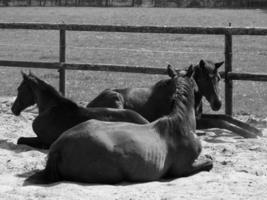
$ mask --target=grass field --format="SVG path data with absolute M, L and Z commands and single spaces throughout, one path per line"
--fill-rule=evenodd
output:
M 201 59 L 210 59 L 216 61 L 224 60 L 224 36 L 186 35 L 140 34 L 72 32 L 67 32 L 67 61 L 72 62 L 95 63 L 126 64 L 142 66 L 165 67 L 167 62 L 172 64 L 178 68 L 183 68 L 192 63 L 196 63 Z M 204 9 L 139 8 L 49 8 L 28 7 L 2 8 L 0 10 L 0 22 L 34 22 L 57 23 L 102 24 L 143 25 L 198 26 L 227 26 L 230 21 L 233 26 L 248 27 L 267 27 L 267 10 Z M 58 61 L 58 32 L 52 31 L 8 30 L 0 30 L 0 59 L 34 61 Z M 134 74 L 95 72 L 68 71 L 67 76 L 67 96 L 77 101 L 89 101 L 101 91 L 107 87 L 148 86 L 166 76 L 158 76 Z M 233 41 L 234 48 L 233 63 L 234 71 L 267 73 L 267 37 L 234 36 Z M 261 116 L 266 116 L 267 110 L 267 83 L 243 82 L 234 82 L 234 114 L 249 113 Z M 0 96 L 15 96 L 17 87 L 21 79 L 20 74 L 20 69 L 0 67 Z M 58 73 L 54 70 L 34 70 L 40 77 L 57 87 L 58 83 Z M 222 97 L 223 95 L 223 82 L 222 85 Z

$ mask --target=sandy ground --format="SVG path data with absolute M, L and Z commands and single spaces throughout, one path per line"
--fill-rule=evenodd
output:
M 216 130 L 208 130 L 204 132 L 200 132 L 203 146 L 203 155 L 208 154 L 212 156 L 214 160 L 214 167 L 211 172 L 203 172 L 190 177 L 171 180 L 132 184 L 128 183 L 124 183 L 117 185 L 112 185 L 86 184 L 67 182 L 62 182 L 46 186 L 24 186 L 25 178 L 32 174 L 33 170 L 40 169 L 44 167 L 46 159 L 47 151 L 42 151 L 23 145 L 16 145 L 17 139 L 21 136 L 33 136 L 34 134 L 31 128 L 31 124 L 36 112 L 28 109 L 21 117 L 15 117 L 10 111 L 11 102 L 13 98 L 0 98 L 0 199 L 54 199 L 107 199 L 111 200 L 132 199 L 149 199 L 153 200 L 162 199 L 210 199 L 214 200 L 225 199 L 245 199 L 262 200 L 267 199 L 267 136 L 266 121 L 262 120 L 260 124 L 262 128 L 264 136 L 257 139 L 245 139 L 226 131 Z M 257 120 L 252 120 L 246 117 L 242 117 L 243 120 L 248 120 L 257 124 Z

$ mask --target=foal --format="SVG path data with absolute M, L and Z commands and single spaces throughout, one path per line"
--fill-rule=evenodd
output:
M 261 135 L 259 130 L 249 125 L 223 115 L 212 115 L 202 114 L 202 102 L 203 96 L 208 101 L 212 110 L 217 111 L 221 108 L 222 103 L 219 94 L 219 83 L 221 78 L 219 73 L 219 69 L 224 62 L 215 63 L 208 60 L 201 60 L 198 64 L 193 67 L 195 71 L 193 77 L 198 86 L 198 90 L 195 90 L 195 109 L 197 124 L 197 129 L 220 128 L 232 131 L 244 137 L 253 138 Z M 131 109 L 139 113 L 151 122 L 165 115 L 169 114 L 170 110 L 169 97 L 166 93 L 168 91 L 164 91 L 160 93 L 156 92 L 158 85 L 161 81 L 160 81 L 153 86 L 146 88 L 135 88 L 113 89 L 107 89 L 105 90 L 88 104 L 87 107 L 99 107 L 122 108 Z M 178 75 L 174 70 L 169 70 L 168 74 L 171 78 Z M 180 75 L 182 75 L 187 72 L 180 72 Z
M 37 104 L 39 112 L 38 116 L 34 120 L 32 126 L 37 137 L 26 138 L 22 137 L 18 139 L 18 144 L 25 144 L 33 147 L 42 148 L 48 148 L 60 135 L 62 133 L 68 129 L 80 123 L 90 119 L 96 119 L 108 121 L 124 121 L 142 124 L 148 123 L 149 122 L 136 112 L 129 110 L 121 109 L 99 108 L 91 108 L 87 109 L 77 105 L 76 103 L 64 97 L 50 85 L 35 76 L 31 73 L 28 75 L 22 72 L 23 80 L 18 88 L 18 95 L 11 109 L 15 115 L 19 115 L 26 108 L 32 105 Z
M 160 93 L 156 92 L 159 84 L 160 86 L 162 81 L 160 81 L 151 87 L 145 88 L 135 88 L 113 89 L 107 89 L 105 90 L 88 104 L 87 107 L 101 107 L 120 108 L 124 108 L 133 110 L 139 113 L 151 122 L 165 115 L 169 114 L 170 110 L 169 102 L 171 97 L 165 94 L 169 91 L 163 91 Z M 224 63 L 222 62 L 218 63 L 214 63 L 210 61 L 201 60 L 198 65 L 194 66 L 195 73 L 194 73 L 193 77 L 199 89 L 195 91 L 195 106 L 197 115 L 202 112 L 201 108 L 202 98 L 203 96 L 207 99 L 210 104 L 211 108 L 216 111 L 220 109 L 221 105 L 221 100 L 219 94 L 219 86 L 220 76 L 218 72 L 219 67 Z M 178 75 L 174 70 L 167 70 L 168 74 L 171 78 Z
M 209 171 L 212 167 L 212 161 L 209 159 L 199 162 L 194 161 L 198 158 L 201 151 L 201 144 L 195 133 L 196 126 L 195 122 L 194 99 L 194 81 L 191 77 L 193 70 L 184 77 L 174 77 L 163 83 L 161 87 L 162 91 L 168 91 L 170 96 L 171 111 L 169 115 L 162 117 L 155 121 L 149 124 L 141 125 L 123 122 L 106 122 L 95 120 L 89 120 L 78 125 L 66 131 L 52 144 L 45 169 L 29 178 L 28 181 L 36 183 L 50 183 L 63 180 L 75 181 L 91 183 L 109 183 L 114 184 L 122 181 L 139 182 L 158 180 L 163 177 L 177 177 L 188 176 L 203 171 Z

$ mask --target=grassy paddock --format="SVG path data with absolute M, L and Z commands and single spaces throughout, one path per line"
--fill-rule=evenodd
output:
M 112 33 L 80 32 L 67 32 L 67 61 L 72 62 L 122 64 L 159 67 L 165 67 L 168 62 L 179 68 L 185 67 L 192 63 L 197 63 L 201 58 L 219 61 L 224 60 L 224 37 L 208 35 L 180 35 Z M 227 26 L 230 21 L 233 26 L 267 27 L 267 12 L 263 10 L 195 9 L 151 8 L 40 8 L 13 8 L 0 8 L 0 22 L 33 22 L 56 23 L 102 24 L 143 25 L 199 26 Z M 9 30 L 0 30 L 0 59 L 35 61 L 58 61 L 58 53 L 59 33 L 55 31 Z M 118 73 L 67 71 L 67 96 L 77 101 L 89 101 L 102 90 L 108 87 L 145 86 L 151 85 L 165 76 Z M 266 63 L 267 59 L 267 37 L 234 36 L 233 41 L 234 54 L 233 61 L 234 72 L 260 72 L 267 73 Z M 245 82 L 234 82 L 234 113 L 250 113 L 261 116 L 266 116 L 267 106 L 267 83 Z M 21 79 L 18 67 L 13 69 L 1 67 L 0 74 L 0 96 L 16 96 L 16 88 Z M 58 88 L 58 73 L 54 70 L 41 70 L 33 70 L 39 76 Z

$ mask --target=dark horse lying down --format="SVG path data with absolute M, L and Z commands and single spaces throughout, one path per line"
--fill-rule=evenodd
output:
M 246 137 L 254 137 L 259 134 L 258 130 L 250 126 L 225 116 L 217 115 L 202 115 L 202 98 L 204 96 L 211 106 L 212 110 L 216 111 L 220 109 L 222 104 L 219 95 L 219 82 L 221 78 L 218 70 L 223 63 L 223 62 L 216 63 L 206 60 L 201 60 L 198 65 L 194 66 L 195 73 L 193 77 L 197 84 L 198 89 L 195 93 L 195 110 L 197 118 L 197 129 L 216 128 L 224 128 Z M 170 110 L 170 96 L 167 95 L 168 91 L 164 91 L 161 93 L 155 93 L 154 88 L 162 82 L 160 81 L 153 86 L 148 88 L 136 88 L 114 89 L 107 89 L 105 90 L 88 104 L 87 107 L 99 107 L 122 108 L 131 109 L 139 113 L 151 122 L 165 115 L 169 114 Z M 174 70 L 170 70 L 168 74 L 172 77 L 177 75 Z
M 170 97 L 170 114 L 159 119 L 149 124 L 141 125 L 123 122 L 105 122 L 97 120 L 89 120 L 78 125 L 64 132 L 51 146 L 46 166 L 44 170 L 28 178 L 28 183 L 50 183 L 63 180 L 75 181 L 93 183 L 108 183 L 112 184 L 124 181 L 138 182 L 158 180 L 163 177 L 173 178 L 192 175 L 201 171 L 209 171 L 212 167 L 212 161 L 208 159 L 196 162 L 201 150 L 201 144 L 195 133 L 194 90 L 194 81 L 191 77 L 192 72 L 189 72 L 185 77 L 177 77 L 158 83 L 159 90 Z
M 32 127 L 37 136 L 37 137 L 28 138 L 20 137 L 17 144 L 25 144 L 33 147 L 42 148 L 47 148 L 66 130 L 80 123 L 90 119 L 97 119 L 107 121 L 124 121 L 142 124 L 148 123 L 148 121 L 134 111 L 122 109 L 98 108 L 93 108 L 87 109 L 79 106 L 72 101 L 64 97 L 51 86 L 30 73 L 29 76 L 22 72 L 23 80 L 18 88 L 18 95 L 12 107 L 12 112 L 16 115 L 20 115 L 21 111 L 34 104 L 37 104 L 39 110 L 39 114 L 33 122 Z
M 165 80 L 162 80 L 157 83 L 151 87 L 147 88 L 135 88 L 113 89 L 107 89 L 105 90 L 88 104 L 86 108 L 95 107 L 125 108 L 129 109 L 134 110 L 139 113 L 151 122 L 165 115 L 169 114 L 171 105 L 169 104 L 170 98 L 168 94 L 169 91 L 163 91 L 159 93 L 154 90 Z M 201 60 L 197 66 L 194 66 L 195 73 L 194 73 L 193 77 L 199 89 L 195 91 L 195 104 L 196 116 L 201 110 L 201 105 L 202 97 L 204 96 L 210 104 L 211 108 L 216 111 L 221 108 L 221 101 L 219 95 L 219 91 L 218 87 L 220 78 L 218 71 L 219 67 L 224 63 L 215 63 L 208 61 Z M 167 70 L 168 75 L 172 78 L 178 74 L 174 70 Z

